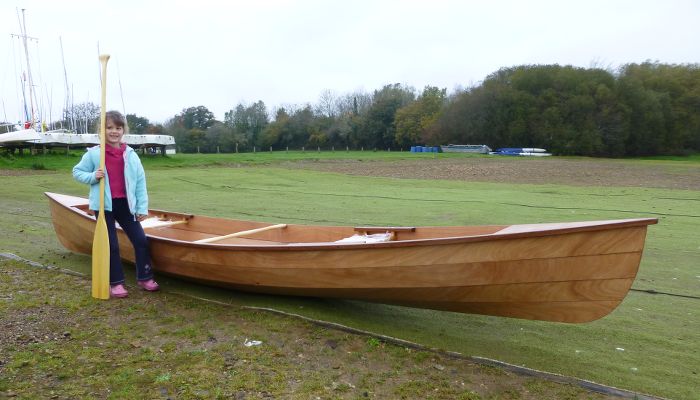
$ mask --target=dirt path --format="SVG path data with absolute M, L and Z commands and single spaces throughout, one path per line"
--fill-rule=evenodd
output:
M 539 184 L 558 184 L 582 186 L 618 186 L 700 190 L 700 166 L 683 164 L 674 165 L 656 163 L 652 161 L 645 162 L 603 159 L 513 158 L 501 158 L 463 157 L 465 158 L 427 159 L 385 162 L 380 161 L 332 160 L 325 161 L 287 163 L 284 167 L 307 169 L 363 176 L 375 176 L 410 179 L 440 179 L 481 182 L 524 183 Z

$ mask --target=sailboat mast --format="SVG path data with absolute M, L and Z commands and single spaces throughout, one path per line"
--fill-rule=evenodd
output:
M 62 43 L 62 39 L 60 36 L 59 39 L 63 66 L 64 72 L 64 76 L 66 92 L 66 96 L 64 108 L 64 117 L 67 123 L 67 116 L 68 110 L 70 110 L 71 120 L 71 124 L 70 128 L 75 131 L 75 123 L 73 119 L 73 115 L 72 108 L 70 102 L 70 93 L 71 93 L 68 82 L 67 73 L 65 62 L 63 47 Z
M 5 102 L 3 98 L 2 101 L 1 99 L 2 103 L 3 114 L 4 118 L 3 121 L 8 121 L 5 106 Z M 5 124 L 5 132 L 2 133 L 6 133 L 10 132 L 11 124 L 7 124 L 6 126 Z
M 28 38 L 26 26 L 25 9 L 22 9 L 22 19 L 20 29 L 22 33 L 21 37 L 22 37 L 23 42 L 26 61 L 29 94 L 31 121 L 30 119 L 30 123 L 32 128 L 36 129 L 35 111 L 34 108 L 33 81 L 31 72 L 30 63 L 27 40 Z
M 119 63 L 117 59 L 117 71 L 118 75 L 119 87 L 122 105 L 122 109 L 125 116 L 128 114 L 126 112 L 124 100 L 122 87 L 120 75 Z

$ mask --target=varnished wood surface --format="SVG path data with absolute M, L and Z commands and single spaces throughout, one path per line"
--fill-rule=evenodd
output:
M 647 225 L 656 223 L 656 219 L 644 219 L 502 226 L 448 227 L 420 227 L 395 230 L 396 240 L 386 243 L 340 245 L 333 241 L 356 234 L 354 227 L 288 225 L 283 229 L 263 231 L 243 238 L 231 238 L 210 244 L 197 244 L 192 241 L 239 231 L 261 229 L 270 223 L 229 220 L 154 210 L 153 215 L 174 220 L 187 218 L 187 222 L 147 229 L 155 269 L 160 272 L 214 285 L 264 293 L 356 299 L 452 311 L 564 322 L 585 322 L 597 319 L 612 311 L 622 300 L 633 283 L 641 259 Z M 95 219 L 87 214 L 87 199 L 48 193 L 55 230 L 62 244 L 69 250 L 89 254 Z M 125 259 L 133 261 L 133 252 L 126 236 L 119 230 L 120 248 Z
M 207 243 L 220 242 L 227 239 L 244 237 L 271 230 L 278 229 L 282 229 L 288 226 L 285 224 L 277 224 L 269 226 L 253 229 L 235 232 L 230 234 L 220 236 L 216 236 L 198 240 L 193 243 Z

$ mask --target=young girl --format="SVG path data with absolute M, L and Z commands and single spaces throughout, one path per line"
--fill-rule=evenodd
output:
M 81 183 L 90 184 L 89 208 L 99 214 L 99 180 L 105 178 L 105 201 L 104 208 L 110 246 L 110 296 L 119 298 L 126 297 L 128 293 L 124 286 L 125 280 L 115 225 L 115 221 L 119 223 L 133 245 L 135 254 L 138 286 L 148 291 L 157 291 L 160 287 L 153 279 L 148 243 L 140 222 L 147 217 L 148 207 L 145 173 L 139 158 L 134 150 L 121 141 L 124 134 L 129 131 L 124 117 L 119 111 L 108 111 L 106 115 L 106 125 L 105 172 L 100 167 L 100 146 L 89 148 L 80 161 L 73 169 L 73 177 Z

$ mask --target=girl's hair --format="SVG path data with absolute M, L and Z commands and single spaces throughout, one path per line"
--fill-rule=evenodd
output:
M 128 134 L 129 128 L 128 130 L 128 125 L 125 117 L 120 112 L 115 110 L 111 110 L 106 112 L 106 116 L 105 121 L 111 121 L 115 126 L 119 127 L 123 127 L 124 131 L 124 134 Z M 99 120 L 98 123 L 99 125 Z

